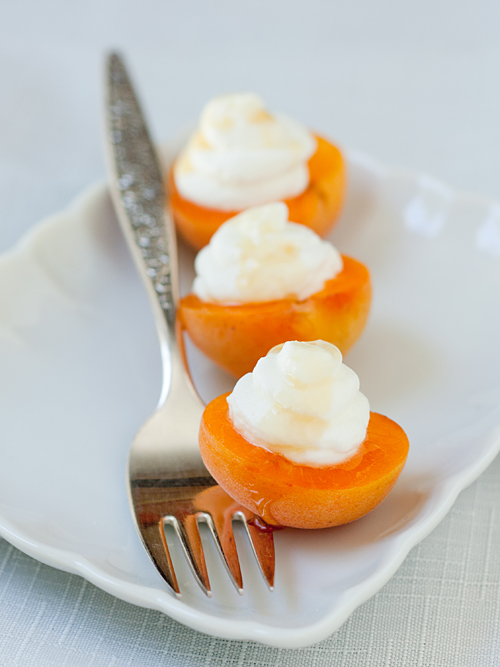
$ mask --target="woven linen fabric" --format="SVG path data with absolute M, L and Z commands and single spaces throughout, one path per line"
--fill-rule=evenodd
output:
M 61 572 L 37 562 L 0 539 L 0 667 L 155 667 L 163 665 L 171 667 L 498 667 L 500 662 L 500 456 L 475 483 L 461 494 L 450 512 L 437 529 L 412 551 L 396 574 L 377 595 L 360 607 L 336 633 L 317 645 L 302 649 L 277 649 L 250 642 L 228 641 L 207 636 L 185 627 L 158 612 L 136 607 L 115 599 L 77 576 Z

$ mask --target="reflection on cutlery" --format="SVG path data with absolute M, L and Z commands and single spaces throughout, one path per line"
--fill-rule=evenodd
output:
M 198 448 L 198 432 L 203 406 L 188 374 L 181 332 L 176 325 L 176 307 L 178 292 L 176 241 L 172 222 L 166 210 L 163 179 L 144 119 L 122 60 L 117 54 L 110 54 L 107 68 L 106 143 L 113 201 L 124 234 L 138 270 L 145 283 L 155 318 L 160 343 L 163 368 L 163 386 L 158 406 L 136 435 L 129 454 L 129 498 L 136 525 L 145 547 L 158 570 L 173 591 L 180 597 L 180 591 L 165 536 L 165 523 L 173 527 L 197 581 L 208 596 L 212 594 L 198 525 L 200 521 L 207 523 L 228 572 L 238 591 L 243 593 L 243 582 L 232 527 L 232 519 L 242 520 L 266 581 L 272 590 L 274 577 L 274 546 L 272 530 L 250 512 L 235 503 L 216 483 L 204 466 Z

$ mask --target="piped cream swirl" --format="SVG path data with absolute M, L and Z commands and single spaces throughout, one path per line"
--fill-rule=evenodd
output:
M 201 114 L 199 126 L 174 164 L 174 178 L 177 189 L 184 198 L 205 207 L 226 211 L 239 210 L 269 202 L 296 196 L 304 191 L 310 182 L 307 162 L 316 149 L 316 139 L 298 123 L 280 114 L 271 115 L 260 98 L 252 92 L 218 96 L 207 104 Z
M 227 399 L 230 418 L 236 430 L 247 440 L 253 444 L 281 454 L 297 463 L 314 466 L 336 465 L 354 456 L 365 437 L 370 416 L 369 402 L 359 390 L 359 378 L 355 372 L 342 363 L 342 353 L 332 344 L 323 341 L 305 342 L 291 341 L 275 347 L 263 358 L 259 360 L 253 372 L 245 375 L 237 383 Z
M 292 297 L 302 300 L 323 289 L 326 281 L 335 277 L 343 268 L 342 257 L 332 244 L 322 240 L 315 232 L 305 226 L 288 221 L 288 208 L 283 202 L 274 203 L 249 209 L 225 222 L 216 232 L 208 245 L 199 252 L 195 261 L 196 278 L 193 284 L 193 292 L 203 301 L 218 302 L 230 304 L 262 302 Z

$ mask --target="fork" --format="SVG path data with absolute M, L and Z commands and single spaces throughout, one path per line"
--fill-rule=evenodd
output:
M 243 581 L 232 526 L 233 518 L 242 522 L 265 580 L 272 591 L 274 580 L 274 545 L 272 529 L 260 519 L 233 501 L 213 479 L 203 464 L 198 447 L 198 433 L 203 404 L 195 388 L 188 370 L 182 332 L 176 318 L 178 295 L 178 271 L 175 232 L 170 214 L 165 205 L 167 201 L 160 167 L 136 96 L 122 59 L 117 53 L 111 53 L 107 62 L 106 145 L 113 203 L 126 240 L 150 299 L 160 343 L 163 374 L 162 390 L 157 408 L 137 432 L 130 450 L 128 464 L 128 496 L 138 532 L 148 553 L 157 569 L 172 591 L 180 598 L 181 594 L 165 534 L 165 525 L 172 526 L 197 582 L 207 595 L 211 597 L 211 588 L 198 523 L 206 523 L 231 580 L 239 593 L 243 593 Z

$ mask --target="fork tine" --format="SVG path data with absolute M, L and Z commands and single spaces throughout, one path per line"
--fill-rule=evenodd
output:
M 274 544 L 273 529 L 265 524 L 260 527 L 255 516 L 247 511 L 240 510 L 234 513 L 233 517 L 243 523 L 255 556 L 259 564 L 261 572 L 271 592 L 274 587 L 275 561 L 275 551 Z
M 235 502 L 219 485 L 214 484 L 196 497 L 194 504 L 195 509 L 199 512 L 198 517 L 207 523 L 212 534 L 222 560 L 234 585 L 239 593 L 243 594 L 243 582 L 232 526 L 232 515 L 238 506 Z
M 205 594 L 210 598 L 212 594 L 200 535 L 197 520 L 197 514 L 190 514 L 183 518 L 173 522 L 174 527 L 183 548 L 186 557 L 196 579 Z
M 162 522 L 139 526 L 142 534 L 143 540 L 157 568 L 167 583 L 173 590 L 178 598 L 181 596 L 180 590 L 169 551 L 165 536 Z
M 201 518 L 205 521 L 209 527 L 221 557 L 233 583 L 241 596 L 243 593 L 243 580 L 233 532 L 231 515 L 227 513 L 216 513 L 213 515 L 206 513 Z

